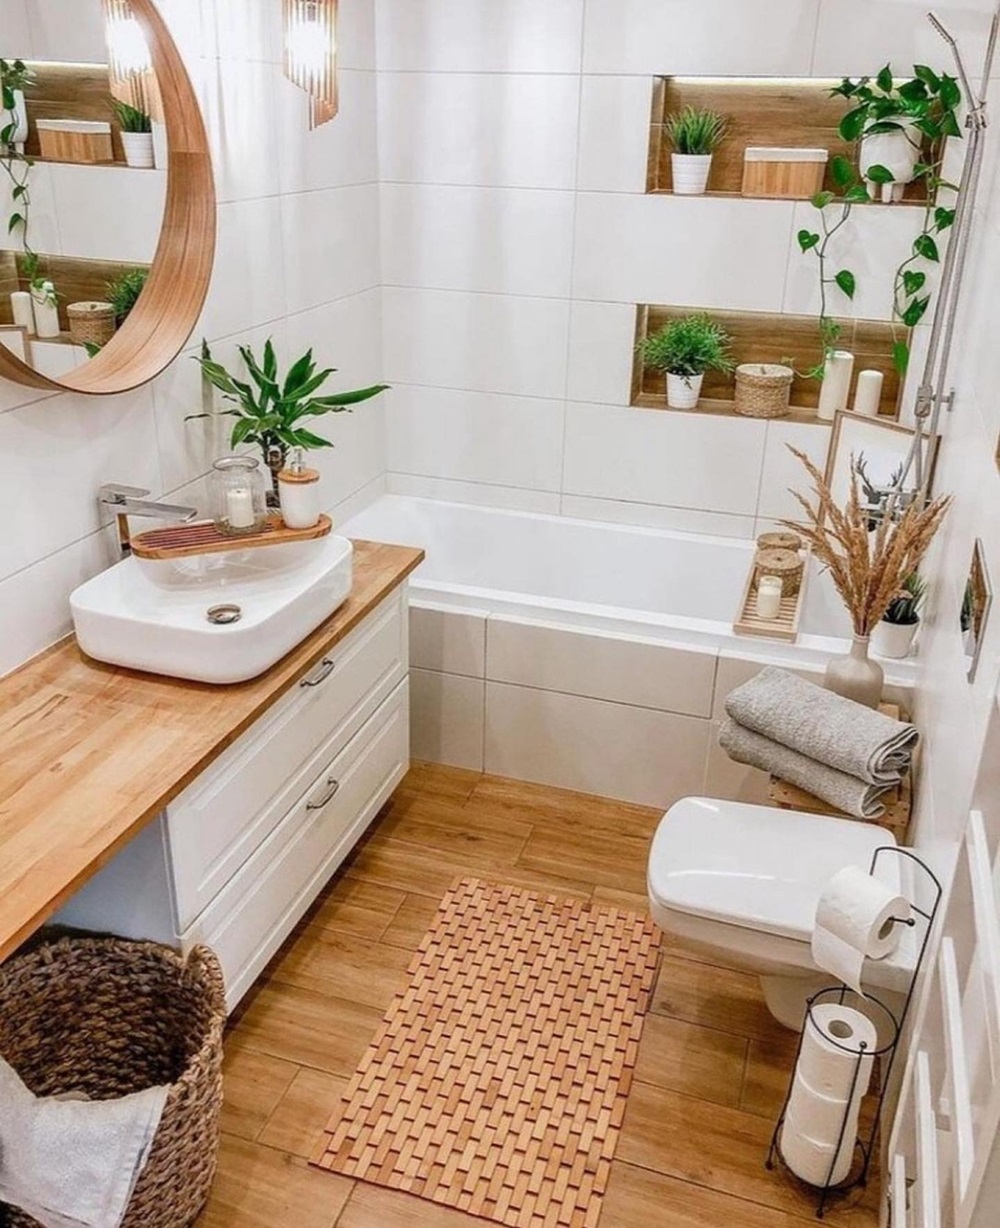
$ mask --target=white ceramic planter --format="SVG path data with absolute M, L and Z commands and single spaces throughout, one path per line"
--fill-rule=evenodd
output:
M 897 660 L 906 658 L 910 655 L 919 623 L 905 625 L 881 621 L 872 633 L 872 649 L 880 657 Z
M 700 195 L 705 193 L 712 164 L 712 155 L 686 155 L 674 153 L 672 157 L 673 190 L 676 195 Z
M 837 413 L 847 409 L 854 366 L 854 355 L 848 351 L 837 350 L 827 356 L 816 416 L 823 421 L 832 421 Z
M 700 375 L 688 377 L 681 375 L 668 373 L 666 378 L 667 382 L 667 402 L 669 408 L 689 410 L 697 407 L 701 392 L 704 376 Z
M 5 111 L 0 112 L 0 129 L 6 129 L 12 122 L 15 126 L 10 143 L 14 145 L 18 152 L 23 152 L 23 146 L 28 137 L 29 131 L 26 103 L 23 91 L 19 90 L 13 90 L 15 103 L 13 112 Z
M 913 180 L 920 153 L 920 133 L 911 122 L 903 122 L 903 130 L 880 134 L 863 138 L 860 149 L 860 166 L 862 177 L 867 179 L 870 168 L 876 165 L 885 166 L 894 176 L 894 182 L 882 185 L 872 182 L 867 183 L 871 199 L 876 200 L 880 198 L 883 203 L 892 203 L 902 200 L 905 186 Z
M 59 337 L 60 333 L 58 307 L 49 290 L 52 283 L 45 283 L 47 292 L 32 291 L 35 325 L 37 336 L 42 339 Z
M 154 146 L 152 133 L 136 133 L 122 132 L 121 136 L 127 164 L 134 168 L 149 169 L 154 167 Z

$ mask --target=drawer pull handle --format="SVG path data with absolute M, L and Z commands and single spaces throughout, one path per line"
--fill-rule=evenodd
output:
M 307 803 L 307 810 L 319 810 L 326 806 L 338 792 L 340 787 L 340 781 L 330 776 L 327 781 L 327 790 L 322 797 L 317 800 Z
M 331 675 L 335 668 L 336 662 L 328 658 L 323 660 L 314 676 L 306 677 L 300 682 L 301 687 L 312 688 L 319 686 Z

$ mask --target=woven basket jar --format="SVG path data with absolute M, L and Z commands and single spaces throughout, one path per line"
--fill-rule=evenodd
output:
M 734 409 L 737 414 L 755 418 L 774 418 L 787 416 L 789 412 L 791 387 L 795 372 L 790 368 L 779 364 L 748 363 L 737 366 L 735 374 L 735 388 Z
M 206 1203 L 217 1165 L 222 1084 L 222 1037 L 226 1014 L 223 976 L 216 957 L 207 947 L 196 947 L 186 961 L 170 949 L 157 944 L 116 939 L 70 937 L 42 945 L 0 966 L 0 1052 L 34 1094 L 46 1096 L 79 1091 L 94 1100 L 114 1099 L 158 1085 L 169 1085 L 168 1098 L 148 1160 L 130 1202 L 122 1228 L 190 1228 Z M 0 1222 L 15 1228 L 39 1228 L 37 1221 L 18 1209 L 0 1206 Z
M 102 346 L 111 340 L 116 330 L 115 309 L 111 303 L 93 301 L 91 302 L 79 302 L 68 305 L 67 310 L 69 329 L 72 339 L 81 345 L 91 344 Z
M 782 597 L 786 598 L 797 595 L 801 588 L 804 569 L 804 560 L 797 552 L 785 549 L 768 548 L 756 551 L 755 561 L 754 584 L 758 584 L 762 576 L 771 575 L 780 579 L 782 587 Z

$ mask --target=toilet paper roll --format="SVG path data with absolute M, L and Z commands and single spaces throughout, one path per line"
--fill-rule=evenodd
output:
M 797 1068 L 797 1073 L 808 1088 L 825 1097 L 843 1102 L 850 1094 L 858 1058 L 841 1046 L 859 1051 L 863 1042 L 869 1055 L 873 1055 L 877 1047 L 877 1030 L 875 1024 L 861 1012 L 851 1007 L 834 1003 L 823 1003 L 812 1008 L 805 1024 Z M 870 1084 L 875 1056 L 862 1057 L 856 1085 L 863 1097 Z
M 900 926 L 893 923 L 892 918 L 909 919 L 911 911 L 910 902 L 856 866 L 848 866 L 835 875 L 821 896 L 817 910 L 811 945 L 813 958 L 819 967 L 838 977 L 857 992 L 863 994 L 861 981 L 865 958 L 880 959 L 893 952 L 900 939 Z
M 800 1126 L 792 1118 L 786 1117 L 779 1141 L 779 1147 L 783 1160 L 797 1177 L 815 1186 L 838 1185 L 846 1181 L 850 1173 L 854 1153 L 855 1135 L 846 1136 L 838 1152 L 836 1142 L 824 1143 L 811 1138 L 802 1132 Z M 836 1161 L 830 1166 L 836 1151 Z
M 845 1134 L 856 1134 L 861 1098 L 861 1094 L 854 1095 L 851 1101 L 822 1095 L 810 1087 L 804 1080 L 800 1070 L 795 1073 L 786 1114 L 786 1121 L 793 1121 L 797 1131 L 816 1141 L 826 1143 L 837 1142 L 846 1123 Z

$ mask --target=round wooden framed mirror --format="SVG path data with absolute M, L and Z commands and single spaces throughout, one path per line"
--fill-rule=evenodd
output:
M 85 0 L 94 8 L 102 39 L 107 38 L 109 64 L 69 63 L 52 54 L 35 55 L 0 45 L 0 55 L 13 71 L 15 58 L 28 73 L 19 133 L 11 125 L 19 117 L 0 108 L 0 134 L 21 137 L 27 144 L 0 146 L 0 158 L 25 149 L 32 166 L 22 157 L 15 168 L 31 175 L 43 168 L 64 177 L 62 189 L 73 203 L 75 221 L 101 211 L 102 192 L 117 190 L 116 202 L 128 218 L 129 201 L 154 202 L 160 225 L 150 233 L 150 253 L 140 261 L 122 226 L 127 253 L 88 250 L 83 258 L 72 252 L 49 253 L 36 244 L 26 268 L 24 246 L 7 239 L 9 213 L 0 229 L 0 376 L 36 388 L 96 395 L 120 394 L 153 380 L 181 352 L 197 322 L 208 291 L 214 261 L 216 226 L 215 188 L 207 136 L 195 92 L 177 48 L 153 0 Z M 155 123 L 141 106 L 120 110 L 112 83 L 135 78 L 135 60 L 142 60 L 155 97 Z M 152 130 L 157 150 L 152 166 L 149 153 L 126 151 L 132 126 Z M 5 174 L 8 210 L 18 211 L 12 175 Z M 127 163 L 127 176 L 112 176 L 106 168 Z M 48 310 L 45 329 L 38 324 Z

